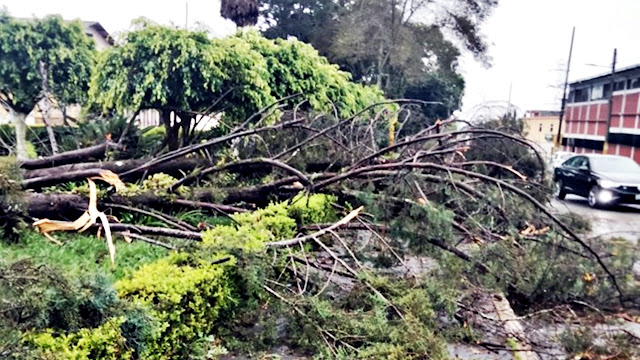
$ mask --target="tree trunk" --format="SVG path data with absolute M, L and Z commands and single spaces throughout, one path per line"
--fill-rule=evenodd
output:
M 50 142 L 52 153 L 54 156 L 59 152 L 57 144 L 53 130 L 51 126 L 50 118 L 51 104 L 51 94 L 48 81 L 48 74 L 47 67 L 44 61 L 39 61 L 39 71 L 42 79 L 41 83 L 42 93 L 43 97 L 41 101 L 42 105 L 38 104 L 39 109 L 40 109 Z
M 45 98 L 43 101 L 46 105 L 41 106 L 41 112 L 43 117 L 43 121 L 45 125 L 51 146 L 52 154 L 55 155 L 59 153 L 59 150 L 53 129 L 49 120 L 50 118 L 50 107 L 49 100 Z
M 174 119 L 172 124 L 171 117 L 172 111 L 168 110 L 159 110 L 161 120 L 166 130 L 166 143 L 170 151 L 178 149 L 180 144 L 179 131 L 179 127 L 177 123 L 177 118 L 174 114 Z
M 24 161 L 29 158 L 26 147 L 26 140 L 27 126 L 25 120 L 26 114 L 16 112 L 12 111 L 14 122 L 16 142 L 16 156 L 19 161 Z

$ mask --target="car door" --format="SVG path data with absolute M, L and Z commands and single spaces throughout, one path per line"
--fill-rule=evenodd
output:
M 575 156 L 565 161 L 559 168 L 558 171 L 559 171 L 558 178 L 563 181 L 563 185 L 568 191 L 575 192 L 574 188 L 576 187 L 575 176 L 576 178 L 576 166 L 581 157 L 579 156 Z
M 573 178 L 573 183 L 574 189 L 578 194 L 586 196 L 589 194 L 591 178 L 590 165 L 587 157 L 581 156 L 575 163 L 575 167 L 573 169 L 575 175 Z

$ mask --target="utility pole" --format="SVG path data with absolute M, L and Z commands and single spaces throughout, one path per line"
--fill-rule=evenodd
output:
M 186 2 L 185 5 L 185 30 L 188 30 L 188 2 Z
M 569 74 L 573 49 L 575 32 L 575 25 L 572 31 L 571 41 L 568 60 L 566 72 L 561 105 L 561 109 L 559 117 L 559 124 L 556 137 L 555 148 L 557 149 L 561 146 L 562 142 L 562 131 L 563 119 L 566 105 L 567 97 L 567 91 Z
M 509 119 L 511 116 L 511 104 L 512 86 L 512 82 L 510 82 L 509 93 L 508 99 L 507 112 Z M 514 119 L 515 121 L 515 117 L 514 115 Z
M 613 93 L 615 89 L 616 59 L 617 61 L 617 49 L 614 49 L 613 55 L 612 68 L 610 80 L 610 91 L 608 105 L 608 112 L 606 130 L 605 140 L 603 146 L 603 154 L 607 154 L 609 145 L 610 130 L 612 115 Z

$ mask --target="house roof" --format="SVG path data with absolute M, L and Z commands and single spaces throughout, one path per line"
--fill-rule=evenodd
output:
M 599 74 L 593 77 L 586 78 L 575 81 L 570 83 L 571 86 L 594 81 L 599 80 L 610 77 L 611 73 L 610 71 L 608 72 Z M 636 72 L 636 71 L 640 72 L 640 64 L 635 64 L 637 65 L 633 65 L 616 69 L 616 75 L 622 75 L 625 73 Z
M 108 44 L 114 46 L 115 42 L 113 38 L 99 22 L 93 21 L 81 21 L 85 29 L 92 28 L 105 40 Z M 21 21 L 32 21 L 35 19 L 33 18 L 15 17 L 14 19 Z M 62 20 L 65 21 L 67 20 Z
M 96 30 L 110 45 L 114 45 L 114 40 L 111 36 L 99 22 L 93 21 L 83 21 L 83 25 L 87 28 L 92 28 Z

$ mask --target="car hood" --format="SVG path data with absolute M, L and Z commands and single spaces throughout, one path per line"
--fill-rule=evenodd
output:
M 601 172 L 595 172 L 600 178 L 616 182 L 616 183 L 634 185 L 640 185 L 640 173 L 634 173 L 612 172 L 603 173 Z

